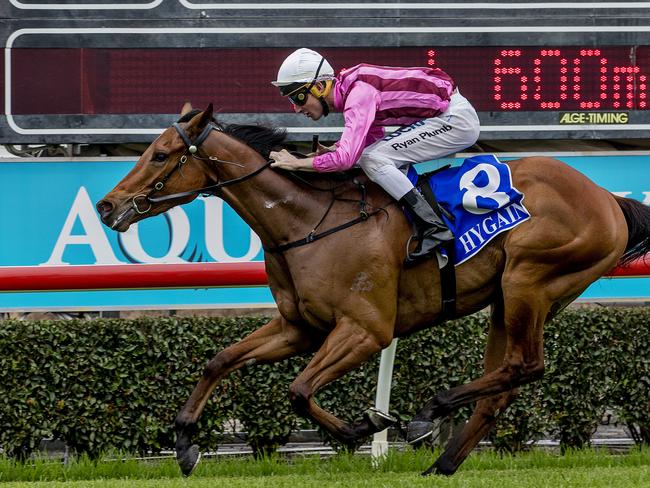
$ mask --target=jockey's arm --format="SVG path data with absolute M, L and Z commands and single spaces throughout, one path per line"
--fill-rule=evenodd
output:
M 303 158 L 298 158 L 294 156 L 285 149 L 280 150 L 282 151 L 272 151 L 269 158 L 275 161 L 271 163 L 271 167 L 294 171 L 298 170 L 301 171 L 315 171 L 313 164 L 313 157 Z
M 320 143 L 318 143 L 316 151 L 309 154 L 308 155 L 309 157 L 336 151 L 337 147 L 336 143 L 331 145 L 332 146 L 326 146 Z
M 383 129 L 374 126 L 376 111 L 379 104 L 379 92 L 373 87 L 366 83 L 356 82 L 348 94 L 343 112 L 345 125 L 343 131 L 334 151 L 321 154 L 314 159 L 315 166 L 318 172 L 345 171 L 351 168 L 357 162 L 366 146 L 383 136 Z
M 275 161 L 270 166 L 293 171 L 317 171 L 321 172 L 342 171 L 350 169 L 359 158 L 368 141 L 373 142 L 380 137 L 379 130 L 383 136 L 383 129 L 373 127 L 378 101 L 378 93 L 376 89 L 365 83 L 358 82 L 348 95 L 344 112 L 345 127 L 340 139 L 333 149 L 320 152 L 321 144 L 317 156 L 299 159 L 284 150 L 277 152 L 272 152 L 269 156 Z M 316 167 L 313 166 L 316 159 Z

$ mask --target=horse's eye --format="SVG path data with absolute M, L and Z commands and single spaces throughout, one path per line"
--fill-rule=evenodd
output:
M 156 153 L 155 153 L 152 159 L 153 161 L 158 162 L 164 162 L 167 158 L 167 154 L 160 152 Z

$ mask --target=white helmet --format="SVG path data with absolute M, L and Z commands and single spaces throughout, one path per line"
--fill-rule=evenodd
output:
M 279 87 L 282 95 L 286 95 L 307 84 L 313 84 L 319 81 L 334 79 L 334 72 L 332 67 L 324 57 L 311 49 L 301 48 L 290 54 L 284 61 L 280 67 L 278 72 L 276 81 L 271 82 L 273 85 Z

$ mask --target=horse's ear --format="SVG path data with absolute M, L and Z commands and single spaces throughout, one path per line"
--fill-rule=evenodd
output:
M 199 121 L 197 127 L 202 128 L 212 121 L 213 117 L 213 106 L 211 102 L 206 109 L 201 113 Z
M 194 117 L 200 117 L 195 127 L 200 130 L 211 122 L 212 122 L 212 103 L 204 111 Z
M 211 102 L 204 111 L 200 112 L 193 116 L 189 123 L 188 129 L 188 133 L 200 133 L 207 125 L 213 121 L 213 107 Z
M 180 115 L 181 115 L 181 117 L 192 111 L 193 108 L 191 103 L 188 101 L 186 101 L 182 107 Z

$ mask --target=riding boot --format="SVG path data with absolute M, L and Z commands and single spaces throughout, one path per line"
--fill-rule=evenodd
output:
M 454 236 L 439 216 L 433 210 L 431 206 L 418 191 L 415 187 L 402 197 L 399 202 L 403 205 L 408 207 L 413 218 L 419 242 L 416 249 L 412 252 L 408 253 L 406 260 L 406 264 L 411 264 L 434 253 L 440 244 L 453 240 Z M 446 256 L 437 256 L 440 266 L 443 267 L 446 263 Z

